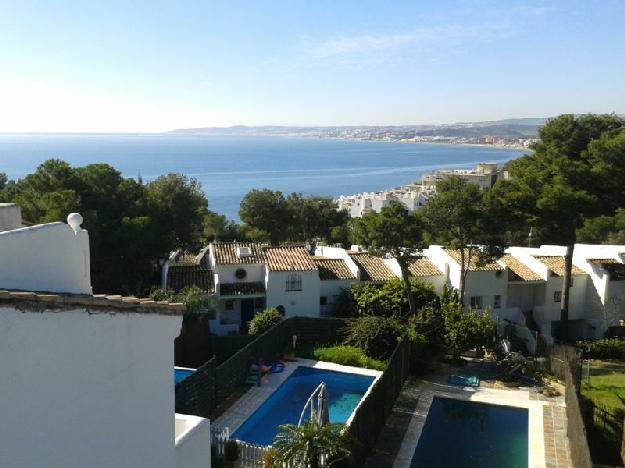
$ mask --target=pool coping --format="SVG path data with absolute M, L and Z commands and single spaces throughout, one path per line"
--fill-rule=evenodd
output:
M 346 422 L 346 426 L 350 425 L 356 412 L 370 392 L 381 375 L 382 371 L 342 365 L 329 362 L 298 358 L 298 361 L 286 362 L 284 372 L 265 376 L 261 387 L 253 386 L 213 423 L 213 427 L 220 429 L 228 428 L 230 435 L 234 434 L 241 426 L 278 388 L 298 367 L 306 367 L 374 377 L 374 379 Z
M 526 389 L 513 390 L 478 387 L 460 387 L 421 380 L 419 383 L 421 391 L 416 410 L 412 416 L 398 452 L 393 464 L 393 468 L 402 468 L 410 465 L 434 397 L 446 398 L 519 408 L 528 409 L 528 468 L 546 468 L 544 438 L 543 415 L 543 407 L 549 403 L 530 399 L 530 392 Z

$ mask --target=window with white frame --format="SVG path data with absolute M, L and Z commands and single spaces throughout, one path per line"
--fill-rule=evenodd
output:
M 494 297 L 493 308 L 496 309 L 500 309 L 501 307 L 501 295 L 495 295 Z
M 294 273 L 288 275 L 286 281 L 286 291 L 301 291 L 302 289 L 302 279 L 300 274 Z
M 560 291 L 554 291 L 554 302 L 557 303 L 561 302 L 562 296 L 562 292 Z
M 471 296 L 470 301 L 471 308 L 476 309 L 482 309 L 482 296 Z

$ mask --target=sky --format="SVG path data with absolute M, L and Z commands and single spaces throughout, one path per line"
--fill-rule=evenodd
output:
M 519 117 L 547 117 L 562 113 L 625 112 L 625 0 L 475 0 L 439 1 L 299 0 L 121 1 L 0 1 L 0 132 L 158 132 L 179 128 L 242 125 L 397 125 L 489 120 Z

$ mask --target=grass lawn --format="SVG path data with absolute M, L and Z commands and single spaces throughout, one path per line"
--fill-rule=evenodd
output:
M 585 377 L 582 381 L 582 394 L 600 406 L 610 409 L 625 409 L 625 361 L 608 360 L 602 361 L 596 360 L 592 360 L 590 368 L 590 377 L 589 381 Z

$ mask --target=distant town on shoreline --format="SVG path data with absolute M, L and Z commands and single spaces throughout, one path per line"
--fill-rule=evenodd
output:
M 436 143 L 470 145 L 479 145 L 517 149 L 526 149 L 538 138 L 538 129 L 549 119 L 545 118 L 518 118 L 494 121 L 466 122 L 449 124 L 427 125 L 371 126 L 242 126 L 178 129 L 171 132 L 181 134 L 261 136 L 281 136 L 340 139 L 370 141 Z

